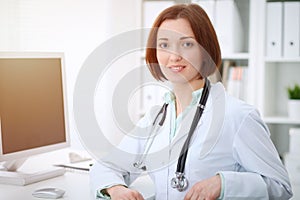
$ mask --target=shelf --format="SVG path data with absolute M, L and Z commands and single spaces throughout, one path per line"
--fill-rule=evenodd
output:
M 265 117 L 263 118 L 266 123 L 271 124 L 289 124 L 300 125 L 300 119 L 292 119 L 286 116 L 268 116 L 270 117 Z
M 266 57 L 265 60 L 265 62 L 276 63 L 290 62 L 291 63 L 296 62 L 300 62 L 300 57 L 294 58 L 285 58 L 281 57 L 275 58 Z
M 223 60 L 245 60 L 249 59 L 249 53 L 233 53 L 231 54 L 224 54 L 222 57 Z

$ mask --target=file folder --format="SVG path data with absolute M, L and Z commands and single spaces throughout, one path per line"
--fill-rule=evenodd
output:
M 268 57 L 277 58 L 282 56 L 282 35 L 283 15 L 283 9 L 282 2 L 268 2 L 267 5 L 266 27 L 266 56 Z
M 215 25 L 215 29 L 219 40 L 221 51 L 223 55 L 242 52 L 244 51 L 244 33 L 241 15 L 238 8 L 236 1 L 232 0 L 224 0 L 220 1 L 215 1 L 215 16 L 214 21 Z
M 283 7 L 284 5 L 284 16 L 283 41 L 283 56 L 287 58 L 292 58 L 299 57 L 300 55 L 300 47 L 299 49 L 300 41 L 299 43 L 300 37 L 300 2 L 284 2 Z

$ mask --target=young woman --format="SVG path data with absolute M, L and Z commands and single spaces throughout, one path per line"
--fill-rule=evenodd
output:
M 154 137 L 150 152 L 160 152 L 154 156 L 149 155 L 145 161 L 150 167 L 149 174 L 155 183 L 156 191 L 156 200 L 177 199 L 193 200 L 230 199 L 289 199 L 292 195 L 291 188 L 287 173 L 270 138 L 269 131 L 256 110 L 251 106 L 239 100 L 227 95 L 221 83 L 209 84 L 207 77 L 215 72 L 221 64 L 221 54 L 215 31 L 205 11 L 197 5 L 193 4 L 172 6 L 163 11 L 157 18 L 149 35 L 146 56 L 146 61 L 154 78 L 161 81 L 169 81 L 172 85 L 173 92 L 166 94 L 166 103 L 162 110 L 162 116 L 158 120 L 156 117 L 159 110 L 149 112 L 141 121 L 150 124 L 156 120 L 164 122 L 158 134 Z M 110 196 L 112 200 L 126 199 L 139 200 L 144 199 L 140 193 L 127 187 L 134 173 L 104 164 L 98 163 L 91 170 L 91 181 L 93 189 L 98 196 Z M 134 142 L 128 140 L 122 143 L 138 155 L 142 154 L 144 142 Z M 155 167 L 153 163 L 158 163 Z

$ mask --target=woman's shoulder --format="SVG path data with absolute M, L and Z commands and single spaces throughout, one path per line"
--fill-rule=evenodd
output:
M 260 118 L 260 114 L 256 108 L 255 106 L 249 104 L 244 101 L 230 95 L 226 94 L 226 117 L 228 117 L 230 119 L 234 119 L 239 123 L 247 117 L 251 117 Z
M 212 85 L 212 98 L 213 104 L 217 103 L 218 102 L 225 106 L 225 109 L 227 116 L 242 116 L 247 115 L 252 112 L 256 112 L 256 108 L 252 105 L 249 104 L 242 100 L 232 96 L 227 93 L 222 83 L 217 83 Z

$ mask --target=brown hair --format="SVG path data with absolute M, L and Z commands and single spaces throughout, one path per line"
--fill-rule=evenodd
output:
M 187 20 L 190 24 L 196 40 L 208 54 L 209 60 L 208 62 L 206 61 L 204 66 L 201 66 L 201 70 L 200 73 L 202 77 L 206 77 L 212 74 L 221 64 L 221 53 L 219 43 L 214 29 L 206 13 L 199 5 L 195 4 L 177 4 L 166 9 L 159 14 L 154 23 L 148 37 L 146 52 L 146 62 L 150 71 L 156 80 L 167 80 L 163 74 L 160 69 L 156 55 L 156 47 L 157 33 L 158 29 L 165 20 L 170 19 L 177 19 L 182 18 Z

